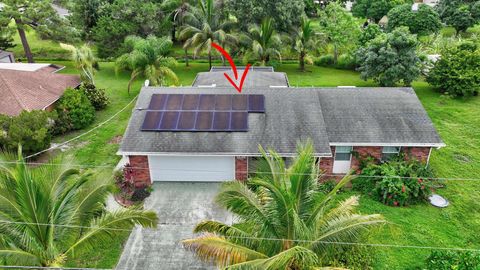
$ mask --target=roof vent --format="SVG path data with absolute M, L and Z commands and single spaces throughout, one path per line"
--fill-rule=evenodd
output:
M 148 87 L 150 83 L 151 82 L 147 79 L 146 81 L 145 79 L 144 86 L 147 87 Z
M 273 88 L 288 88 L 288 86 L 284 85 L 271 85 L 268 87 Z
M 213 84 L 209 85 L 198 85 L 199 88 L 212 88 L 216 87 L 216 84 Z

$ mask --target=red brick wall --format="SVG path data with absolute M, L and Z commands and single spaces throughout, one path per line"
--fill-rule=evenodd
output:
M 139 188 L 141 187 L 145 187 L 151 185 L 151 181 L 149 169 L 148 157 L 146 156 L 129 156 L 129 163 L 133 169 L 133 175 L 135 183 L 135 187 Z
M 352 156 L 351 168 L 357 170 L 359 169 L 361 159 L 364 158 L 371 156 L 377 160 L 380 160 L 382 157 L 382 153 L 383 147 L 370 147 L 358 146 L 354 146 L 353 149 L 354 154 Z
M 416 158 L 416 159 L 426 163 L 428 160 L 429 155 L 430 151 L 430 147 L 403 147 L 402 150 L 406 155 L 406 158 Z
M 247 180 L 248 174 L 248 158 L 239 156 L 240 157 L 235 157 L 235 179 L 238 180 L 243 180 L 241 181 Z
M 382 159 L 382 153 L 383 147 L 372 147 L 354 146 L 353 149 L 354 154 L 352 156 L 351 169 L 358 169 L 360 164 L 360 160 L 366 157 L 371 156 L 378 160 Z M 430 147 L 402 147 L 402 151 L 405 153 L 407 158 L 415 158 L 423 162 L 427 162 L 430 151 Z M 332 174 L 333 167 L 334 157 L 330 158 L 321 158 L 319 164 L 320 168 L 324 174 Z M 332 155 L 335 156 L 335 147 L 331 147 Z

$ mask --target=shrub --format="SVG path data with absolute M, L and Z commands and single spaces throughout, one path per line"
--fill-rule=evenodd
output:
M 337 181 L 334 179 L 330 179 L 321 183 L 320 188 L 321 191 L 327 194 L 331 192 L 335 187 L 337 185 Z
M 2 115 L 0 118 L 0 148 L 13 152 L 17 151 L 18 145 L 21 144 L 24 153 L 29 154 L 43 150 L 49 147 L 51 139 L 51 122 L 50 120 L 53 114 L 45 111 L 30 111 L 32 112 L 23 111 L 20 115 L 12 117 Z
M 95 86 L 94 84 L 88 83 L 83 83 L 80 88 L 85 94 L 90 101 L 96 111 L 104 109 L 109 104 L 109 100 L 106 94 L 104 89 L 100 89 Z
M 353 189 L 358 190 L 387 205 L 396 206 L 405 206 L 427 201 L 432 189 L 432 181 L 427 178 L 433 177 L 433 171 L 421 162 L 415 159 L 405 160 L 403 154 L 399 157 L 380 164 L 372 163 L 365 166 L 361 171 L 360 176 L 352 181 L 352 185 Z
M 434 33 L 438 33 L 442 26 L 440 18 L 437 12 L 431 7 L 425 4 L 421 4 L 416 11 L 412 11 L 412 6 L 411 3 L 397 6 L 390 10 L 388 14 L 388 30 L 392 30 L 398 27 L 403 26 L 408 27 L 411 33 L 416 34 L 422 35 L 426 35 Z
M 335 68 L 339 69 L 354 70 L 355 70 L 356 66 L 356 60 L 355 56 L 348 54 L 343 54 L 339 56 L 338 62 L 335 66 Z
M 83 91 L 76 90 L 70 88 L 65 91 L 63 95 L 60 99 L 57 106 L 56 110 L 58 117 L 55 126 L 55 133 L 58 134 L 64 133 L 71 130 L 76 130 L 81 129 L 87 126 L 92 123 L 95 119 L 95 109 Z
M 314 62 L 315 65 L 318 66 L 329 66 L 333 64 L 334 63 L 334 59 L 333 55 L 328 54 L 320 57 L 316 60 Z
M 441 57 L 430 71 L 426 81 L 438 89 L 443 93 L 447 92 L 453 96 L 476 96 L 480 91 L 480 50 L 475 43 L 465 42 L 451 48 L 448 48 L 443 51 Z
M 431 270 L 453 270 L 451 269 L 459 270 L 480 269 L 480 254 L 471 252 L 463 252 L 441 251 L 433 251 L 427 259 L 427 265 L 426 269 Z

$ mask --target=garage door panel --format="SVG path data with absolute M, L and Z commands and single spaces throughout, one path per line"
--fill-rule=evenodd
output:
M 170 181 L 199 182 L 217 182 L 233 180 L 235 177 L 235 162 L 234 157 L 216 157 L 194 156 L 149 156 L 149 160 L 150 174 L 152 181 Z

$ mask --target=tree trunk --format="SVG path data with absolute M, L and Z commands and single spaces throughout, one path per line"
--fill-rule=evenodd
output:
M 34 63 L 34 61 L 32 53 L 29 45 L 26 36 L 24 28 L 25 25 L 23 23 L 20 19 L 15 19 L 15 22 L 17 26 L 17 30 L 19 34 L 24 50 L 28 63 Z
M 185 61 L 187 68 L 189 66 L 188 51 L 185 47 L 184 51 L 185 53 Z
M 300 65 L 300 69 L 303 73 L 305 70 L 305 54 L 306 53 L 302 52 L 301 51 L 299 59 Z
M 333 58 L 334 64 L 337 64 L 338 56 L 338 50 L 336 45 L 334 45 L 334 53 L 333 57 L 334 56 Z
M 209 70 L 211 70 L 212 66 L 212 59 L 211 52 L 210 50 L 208 54 L 209 64 Z
M 177 42 L 176 41 L 176 24 L 177 23 L 173 22 L 171 34 L 171 38 L 173 43 Z

